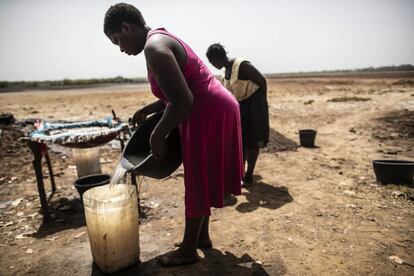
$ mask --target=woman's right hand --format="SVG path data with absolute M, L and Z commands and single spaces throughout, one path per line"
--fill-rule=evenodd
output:
M 137 110 L 133 116 L 130 122 L 129 122 L 131 126 L 135 127 L 140 123 L 141 123 L 146 119 L 147 115 L 147 114 L 144 110 L 144 108 L 141 108 Z

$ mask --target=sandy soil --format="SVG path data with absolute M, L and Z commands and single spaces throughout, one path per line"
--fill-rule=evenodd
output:
M 173 248 L 174 243 L 180 241 L 184 226 L 183 205 L 183 177 L 182 168 L 165 180 L 141 179 L 141 205 L 140 234 L 141 264 L 123 271 L 120 275 L 354 275 L 414 275 L 414 190 L 412 186 L 383 185 L 376 183 L 370 161 L 381 158 L 414 160 L 414 75 L 403 79 L 365 78 L 343 78 L 269 79 L 269 106 L 271 118 L 271 141 L 268 148 L 262 151 L 257 166 L 254 185 L 226 202 L 226 208 L 212 210 L 211 229 L 214 249 L 199 252 L 203 258 L 199 263 L 183 267 L 163 268 L 157 264 L 157 257 Z M 53 146 L 50 150 L 58 190 L 49 201 L 53 220 L 43 224 L 34 172 L 31 164 L 32 156 L 25 142 L 19 139 L 30 126 L 15 125 L 1 128 L 0 207 L 0 275 L 102 275 L 93 264 L 83 212 L 78 195 L 72 184 L 77 175 L 70 149 Z M 113 108 L 120 118 L 127 119 L 137 107 L 153 100 L 147 86 L 128 86 L 56 91 L 31 91 L 0 94 L 0 111 L 13 113 L 19 121 L 36 117 L 48 120 L 76 120 L 99 119 L 110 115 Z M 104 172 L 112 174 L 120 155 L 119 144 L 113 142 L 101 147 L 101 160 Z M 298 130 L 303 128 L 317 128 L 316 149 L 298 147 Z M 397 256 L 408 263 L 399 264 L 390 260 L 389 256 Z M 50 189 L 48 177 L 45 185 Z

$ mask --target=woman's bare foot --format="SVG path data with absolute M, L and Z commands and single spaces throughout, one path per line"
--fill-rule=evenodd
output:
M 248 175 L 246 174 L 243 178 L 242 183 L 242 187 L 251 187 L 253 184 L 253 177 L 252 175 Z
M 200 259 L 196 251 L 195 253 L 190 255 L 186 255 L 181 248 L 178 248 L 178 249 L 171 251 L 160 257 L 159 261 L 161 265 L 166 266 L 174 266 L 190 264 L 197 262 Z

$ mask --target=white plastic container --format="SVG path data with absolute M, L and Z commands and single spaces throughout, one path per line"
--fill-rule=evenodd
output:
M 76 165 L 78 178 L 89 175 L 94 174 L 102 174 L 102 171 L 100 161 L 100 153 L 99 148 L 95 147 L 96 148 L 73 148 L 72 151 L 74 160 Z
M 101 271 L 105 273 L 112 273 L 132 265 L 139 261 L 139 235 L 138 212 L 136 188 L 132 185 L 119 184 L 117 185 L 106 185 L 90 189 L 84 193 L 83 197 L 86 221 L 93 259 Z

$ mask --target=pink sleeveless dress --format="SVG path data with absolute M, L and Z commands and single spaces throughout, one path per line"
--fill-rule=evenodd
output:
M 191 48 L 182 41 L 162 28 L 149 31 L 147 38 L 154 34 L 160 34 L 167 35 L 177 40 L 184 48 L 187 55 L 187 62 L 182 72 L 193 95 L 193 109 L 187 118 L 179 125 L 184 169 L 185 199 L 185 214 L 187 218 L 194 218 L 211 214 L 210 207 L 222 208 L 224 196 L 230 194 L 240 195 L 241 191 L 241 181 L 244 172 L 243 165 L 241 130 L 239 104 L 229 91 L 219 82 Z M 149 70 L 148 77 L 152 92 L 155 96 L 168 104 L 168 101 Z

